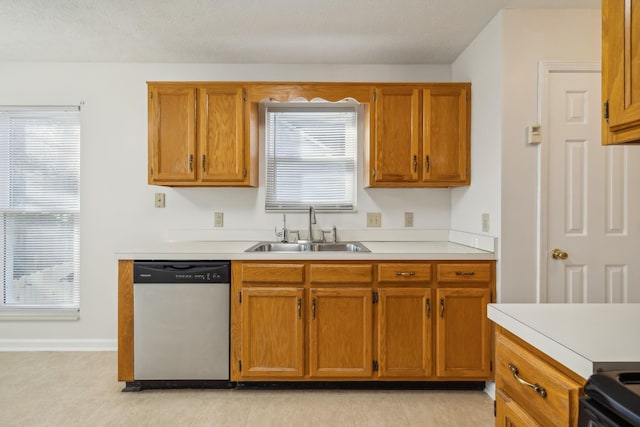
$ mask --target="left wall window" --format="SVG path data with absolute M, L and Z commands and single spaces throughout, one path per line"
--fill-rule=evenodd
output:
M 0 298 L 0 316 L 28 314 L 65 315 L 79 312 L 80 180 L 80 112 L 78 107 L 0 107 L 0 239 L 0 260 L 2 271 L 2 285 Z

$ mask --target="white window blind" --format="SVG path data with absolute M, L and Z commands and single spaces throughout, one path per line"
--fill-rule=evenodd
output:
M 78 107 L 0 107 L 0 232 L 2 239 L 0 246 L 3 284 L 0 305 L 0 312 L 18 309 L 41 311 L 79 311 L 79 225 L 80 215 L 79 192 L 80 162 L 80 113 Z
M 346 211 L 355 209 L 357 158 L 357 106 L 341 106 L 319 107 L 302 104 L 298 107 L 267 106 L 266 111 L 265 130 L 267 190 L 265 207 L 267 211 L 298 210 L 305 210 L 311 205 L 321 211 Z

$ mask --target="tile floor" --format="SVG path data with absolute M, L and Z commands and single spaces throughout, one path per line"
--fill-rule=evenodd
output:
M 137 393 L 121 393 L 124 384 L 116 381 L 117 360 L 115 352 L 0 352 L 0 426 L 28 427 L 33 426 L 109 426 L 278 426 L 364 426 L 489 427 L 494 425 L 492 398 L 480 391 L 408 391 L 264 390 L 148 390 Z

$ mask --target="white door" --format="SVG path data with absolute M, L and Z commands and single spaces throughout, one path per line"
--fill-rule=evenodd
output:
M 548 75 L 547 107 L 548 115 L 548 228 L 546 257 L 548 302 L 586 303 L 605 302 L 640 302 L 640 147 L 602 147 L 601 142 L 601 74 L 597 72 L 553 72 Z

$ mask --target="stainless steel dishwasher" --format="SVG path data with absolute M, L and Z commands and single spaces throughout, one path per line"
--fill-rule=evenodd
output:
M 207 386 L 215 382 L 229 384 L 229 373 L 230 261 L 134 261 L 134 383 L 126 385 L 133 391 L 143 388 Z

